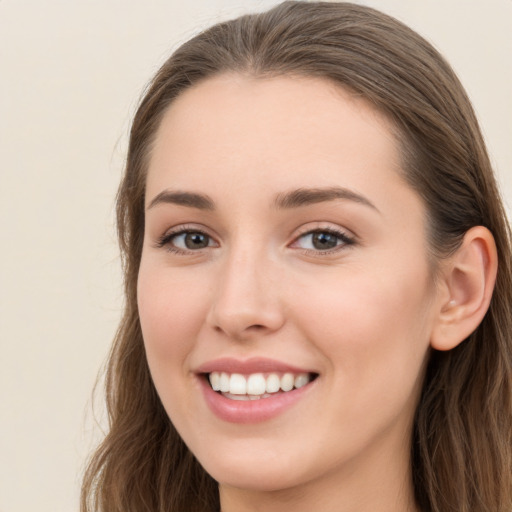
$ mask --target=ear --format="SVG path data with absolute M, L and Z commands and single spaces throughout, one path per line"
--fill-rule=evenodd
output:
M 445 351 L 454 348 L 474 332 L 483 319 L 489 307 L 496 279 L 497 269 L 497 251 L 493 236 L 487 228 L 480 226 L 472 228 L 467 232 L 459 249 L 443 264 L 439 298 L 439 308 L 431 338 L 431 346 L 435 349 Z

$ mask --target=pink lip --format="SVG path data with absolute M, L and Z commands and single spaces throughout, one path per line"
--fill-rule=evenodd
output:
M 308 370 L 301 369 L 278 361 L 261 358 L 254 358 L 243 361 L 230 358 L 222 358 L 201 365 L 196 371 L 205 400 L 211 411 L 219 418 L 227 422 L 245 424 L 262 422 L 273 418 L 281 414 L 305 397 L 315 384 L 316 379 L 305 386 L 283 393 L 277 393 L 267 398 L 246 401 L 232 400 L 213 390 L 204 374 L 210 373 L 214 371 L 243 374 L 276 372 L 281 373 L 309 373 Z
M 256 400 L 241 401 L 228 399 L 218 392 L 214 391 L 203 376 L 200 379 L 204 398 L 211 411 L 220 419 L 228 422 L 244 424 L 251 423 L 257 423 L 272 419 L 290 408 L 300 400 L 307 394 L 311 387 L 315 384 L 316 380 L 298 389 L 283 393 L 277 393 L 273 396 Z
M 293 373 L 309 373 L 313 371 L 307 369 L 303 369 L 275 360 L 264 358 L 253 358 L 245 360 L 239 360 L 232 358 L 221 358 L 205 363 L 195 370 L 196 373 L 210 373 L 216 371 L 220 372 L 245 374 L 258 373 L 267 373 L 271 372 L 284 373 L 288 372 Z

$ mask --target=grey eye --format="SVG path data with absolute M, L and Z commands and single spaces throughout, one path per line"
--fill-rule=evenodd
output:
M 172 240 L 173 245 L 181 249 L 194 250 L 202 249 L 207 247 L 211 245 L 211 240 L 209 236 L 203 233 L 199 232 L 194 232 L 185 232 L 175 235 Z
M 323 251 L 332 249 L 345 242 L 340 235 L 326 231 L 316 231 L 305 234 L 296 241 L 298 246 L 304 249 Z
M 312 234 L 312 244 L 315 248 L 320 250 L 324 249 L 328 249 L 338 246 L 339 238 L 335 235 L 331 233 L 321 232 Z

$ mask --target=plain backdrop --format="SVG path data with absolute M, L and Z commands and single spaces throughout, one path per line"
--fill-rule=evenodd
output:
M 129 122 L 145 84 L 174 47 L 207 25 L 248 11 L 261 10 L 277 3 L 273 0 L 70 0 L 0 0 L 0 368 L 0 512 L 66 512 L 78 510 L 79 483 L 86 457 L 102 434 L 91 412 L 91 394 L 97 373 L 107 354 L 121 312 L 122 292 L 113 218 L 113 200 L 123 164 Z M 428 38 L 448 58 L 466 86 L 480 120 L 509 207 L 512 202 L 512 0 L 371 0 L 364 2 L 399 18 Z M 100 392 L 98 410 L 101 424 L 102 409 Z

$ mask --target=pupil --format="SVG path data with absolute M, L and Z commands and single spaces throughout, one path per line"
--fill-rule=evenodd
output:
M 188 233 L 185 238 L 185 244 L 187 248 L 192 249 L 204 248 L 208 246 L 208 237 L 201 233 Z
M 322 232 L 324 233 L 315 233 L 313 236 L 313 244 L 316 249 L 329 249 L 337 246 L 337 237 L 329 233 Z

